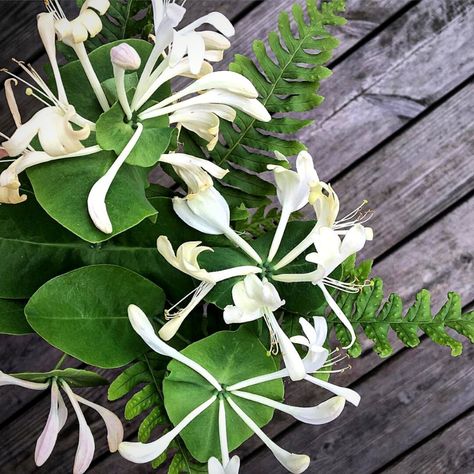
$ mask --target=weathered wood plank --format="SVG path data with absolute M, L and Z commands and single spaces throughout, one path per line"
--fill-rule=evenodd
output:
M 278 443 L 289 448 L 294 452 L 306 452 L 312 457 L 315 471 L 327 473 L 346 472 L 349 465 L 351 474 L 373 472 L 394 457 L 473 406 L 474 402 L 474 346 L 467 347 L 463 359 L 450 358 L 442 349 L 425 340 L 418 350 L 406 351 L 384 364 L 383 369 L 376 371 L 353 388 L 363 396 L 359 409 L 349 408 L 334 425 L 319 428 L 303 425 L 279 438 Z M 273 468 L 276 463 L 266 449 L 255 458 L 243 464 L 243 469 L 250 474 L 260 472 L 264 466 Z M 284 472 L 276 468 L 275 472 Z
M 383 469 L 384 474 L 426 474 L 437 473 L 468 474 L 473 472 L 474 460 L 474 447 L 472 431 L 474 424 L 474 413 L 472 409 L 464 417 L 438 434 L 394 464 Z
M 474 198 L 471 199 L 427 229 L 415 238 L 379 262 L 375 267 L 375 273 L 383 278 L 387 295 L 391 290 L 399 293 L 405 301 L 412 301 L 415 294 L 422 286 L 432 291 L 434 309 L 439 308 L 442 304 L 448 290 L 459 291 L 463 295 L 465 304 L 474 300 L 474 290 L 472 283 L 474 276 L 474 268 L 471 237 L 474 230 Z M 368 353 L 363 357 L 352 362 L 353 369 L 334 378 L 334 382 L 341 385 L 353 384 L 362 376 L 385 362 L 373 353 Z M 303 384 L 291 384 L 286 391 L 287 401 L 291 404 L 307 405 L 315 403 L 315 390 Z M 276 436 L 291 425 L 298 426 L 288 417 L 277 415 L 267 431 L 270 436 Z M 241 451 L 241 455 L 248 455 L 261 445 L 254 437 Z M 443 361 L 451 360 L 447 349 L 438 349 L 444 354 Z M 453 359 L 462 366 L 459 371 L 464 371 L 463 359 Z M 422 351 L 418 349 L 408 353 L 418 354 Z M 399 350 L 401 346 L 398 342 L 394 349 Z M 407 377 L 412 371 L 408 366 Z M 384 373 L 391 372 L 384 367 Z M 264 453 L 262 459 L 267 459 Z M 428 345 L 434 345 L 428 341 Z M 256 457 L 260 459 L 260 454 Z
M 474 0 L 425 0 L 392 24 L 336 67 L 332 78 L 322 83 L 322 95 L 326 97 L 325 103 L 311 116 L 316 118 L 316 125 L 305 130 L 298 136 L 323 165 L 323 177 L 336 175 L 398 130 L 474 73 L 474 50 L 468 46 L 474 38 Z

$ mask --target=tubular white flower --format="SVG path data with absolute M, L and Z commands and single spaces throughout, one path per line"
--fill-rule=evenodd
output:
M 51 387 L 51 405 L 49 415 L 45 426 L 40 436 L 37 441 L 35 449 L 35 464 L 39 467 L 43 465 L 49 458 L 56 444 L 57 438 L 60 431 L 64 425 L 67 418 L 67 409 L 61 396 L 56 380 L 53 380 Z
M 193 194 L 203 191 L 209 188 L 213 185 L 213 181 L 209 175 L 221 179 L 228 173 L 228 171 L 216 165 L 210 161 L 182 153 L 173 153 L 171 154 L 163 154 L 160 158 L 160 162 L 171 164 L 174 168 L 176 172 L 188 186 L 188 193 Z
M 207 148 L 210 152 L 214 149 L 218 141 L 218 137 L 220 124 L 220 121 L 217 115 L 211 112 L 190 111 L 185 109 L 170 115 L 169 120 L 171 124 L 176 123 L 179 127 L 183 127 L 197 135 L 208 142 Z
M 244 422 L 261 440 L 272 452 L 278 461 L 289 471 L 294 474 L 299 474 L 305 471 L 308 467 L 311 459 L 306 455 L 289 453 L 274 443 L 255 423 L 229 396 L 227 401 L 231 407 Z
M 51 12 L 49 13 L 42 13 L 37 16 L 37 23 L 38 31 L 44 46 L 53 71 L 56 85 L 57 86 L 59 102 L 66 105 L 68 102 L 67 97 L 60 73 L 56 56 L 55 27 L 55 14 Z
M 20 173 L 31 167 L 52 161 L 87 156 L 102 151 L 99 146 L 95 145 L 90 147 L 84 148 L 76 152 L 64 155 L 56 156 L 51 156 L 44 152 L 28 151 L 18 158 L 5 170 L 0 175 L 0 186 L 11 187 L 14 189 L 19 189 L 19 184 L 18 177 Z
M 317 223 L 308 235 L 293 249 L 275 265 L 274 269 L 278 270 L 284 267 L 293 261 L 300 255 L 314 244 L 315 239 L 318 238 L 319 230 L 323 227 L 328 227 L 335 230 L 338 235 L 345 235 L 353 226 L 362 224 L 371 218 L 372 212 L 368 211 L 358 216 L 360 209 L 367 203 L 366 201 L 360 206 L 341 220 L 337 221 L 337 216 L 339 212 L 339 198 L 330 185 L 322 182 L 318 182 L 311 187 L 309 202 L 313 205 L 317 219 Z M 367 240 L 373 240 L 373 233 L 372 229 L 368 227 L 364 227 Z
M 303 363 L 295 348 L 286 334 L 280 327 L 273 313 L 285 303 L 280 297 L 275 287 L 265 279 L 263 281 L 255 275 L 251 274 L 246 276 L 244 280 L 235 284 L 232 290 L 234 306 L 227 306 L 224 310 L 224 319 L 227 324 L 249 322 L 260 318 L 264 319 L 270 332 L 271 342 L 271 350 L 280 349 L 285 364 L 289 371 L 292 380 L 299 380 L 303 379 L 306 373 Z
M 184 198 L 173 197 L 173 208 L 177 215 L 187 224 L 191 227 L 201 232 L 212 235 L 224 235 L 253 259 L 258 263 L 262 262 L 261 258 L 255 250 L 230 227 L 230 209 L 224 197 L 213 187 L 209 188 L 187 196 Z
M 50 384 L 49 382 L 41 383 L 25 380 L 12 376 L 0 371 L 0 387 L 3 386 L 12 385 L 33 390 L 43 391 L 49 388 Z
M 328 423 L 337 418 L 342 412 L 344 408 L 346 399 L 341 396 L 333 397 L 326 401 L 312 407 L 296 407 L 283 404 L 262 396 L 248 392 L 236 390 L 231 394 L 245 399 L 268 406 L 288 414 L 292 416 L 296 419 L 305 423 L 313 425 L 320 425 Z
M 314 327 L 304 318 L 299 319 L 300 324 L 306 337 L 302 336 L 295 336 L 290 338 L 291 341 L 296 344 L 300 344 L 308 348 L 308 352 L 303 361 L 307 373 L 313 373 L 319 370 L 324 365 L 330 353 L 323 346 L 327 338 L 327 323 L 325 318 L 321 317 L 313 317 Z
M 140 68 L 141 63 L 141 59 L 136 50 L 126 43 L 121 43 L 121 44 L 112 48 L 110 53 L 116 86 L 117 96 L 124 112 L 128 120 L 131 120 L 132 116 L 132 111 L 129 104 L 125 87 L 125 71 L 136 70 Z
M 219 391 L 223 390 L 221 386 L 214 376 L 209 373 L 206 369 L 182 354 L 167 344 L 156 335 L 152 325 L 147 317 L 140 308 L 135 305 L 130 305 L 128 308 L 128 316 L 133 328 L 149 347 L 159 354 L 173 358 L 186 365 L 198 373 Z
M 91 408 L 97 412 L 105 423 L 107 431 L 107 438 L 110 452 L 114 453 L 117 451 L 120 444 L 123 440 L 124 434 L 123 426 L 118 416 L 109 410 L 82 397 L 76 394 L 74 395 L 78 402 Z
M 79 424 L 79 440 L 74 463 L 73 474 L 83 474 L 89 467 L 93 459 L 95 448 L 95 443 L 94 438 L 80 407 L 76 396 L 65 381 L 62 381 L 61 384 L 63 389 L 67 395 L 76 414 Z
M 225 467 L 229 462 L 229 452 L 227 434 L 227 428 L 225 407 L 223 398 L 219 398 L 219 436 L 221 452 L 222 465 L 225 471 Z
M 87 203 L 90 217 L 98 229 L 107 234 L 113 233 L 113 227 L 108 214 L 105 199 L 111 185 L 122 165 L 123 165 L 137 143 L 143 131 L 143 125 L 138 122 L 137 128 L 132 137 L 123 150 L 109 169 L 104 176 L 97 181 L 92 188 L 89 194 Z
M 187 53 L 191 63 L 191 70 L 194 72 L 200 69 L 207 48 L 227 50 L 228 46 L 221 37 L 218 40 L 216 35 L 220 33 L 227 37 L 235 35 L 235 30 L 231 23 L 223 14 L 217 12 L 213 12 L 202 17 L 179 31 L 174 31 L 173 41 L 170 53 L 170 65 L 176 65 Z M 207 34 L 202 35 L 202 32 L 196 32 L 195 29 L 205 24 L 209 24 L 215 28 L 219 33 L 215 34 L 211 37 Z
M 19 155 L 27 150 L 33 138 L 37 135 L 43 150 L 48 154 L 52 156 L 56 156 L 68 154 L 79 151 L 83 148 L 81 141 L 87 139 L 90 134 L 90 129 L 87 124 L 80 130 L 74 130 L 71 125 L 71 120 L 76 114 L 74 107 L 68 106 L 66 110 L 55 106 L 46 107 L 37 112 L 29 121 L 21 125 L 17 129 L 9 140 L 3 142 L 1 145 L 8 153 L 12 157 Z
M 160 116 L 171 114 L 177 111 L 190 106 L 203 105 L 227 105 L 244 112 L 248 115 L 260 121 L 267 122 L 271 120 L 271 116 L 267 110 L 257 99 L 253 99 L 246 97 L 221 89 L 211 89 L 198 96 L 161 108 L 157 107 L 158 104 L 140 113 L 139 118 L 143 120 Z
M 150 443 L 122 442 L 119 447 L 119 452 L 121 456 L 130 461 L 139 464 L 147 463 L 157 458 L 165 451 L 176 436 L 188 425 L 204 411 L 213 404 L 217 397 L 214 395 L 205 402 L 200 405 L 191 412 L 179 423 L 170 431 L 155 441 Z
M 311 186 L 320 181 L 314 166 L 313 160 L 310 154 L 302 150 L 299 154 L 296 161 L 296 172 L 285 168 L 279 165 L 268 165 L 267 168 L 274 171 L 278 199 L 282 206 L 282 213 L 268 256 L 268 261 L 271 262 L 277 253 L 291 214 L 305 206 L 308 202 Z M 287 161 L 284 156 L 276 152 L 278 158 L 282 161 Z
M 103 110 L 107 111 L 110 107 L 104 92 L 90 61 L 85 48 L 84 43 L 87 39 L 95 37 L 102 29 L 102 24 L 99 15 L 104 15 L 110 6 L 109 0 L 86 0 L 82 6 L 78 16 L 72 20 L 67 19 L 60 5 L 59 1 L 48 1 L 45 3 L 49 13 L 54 18 L 54 26 L 58 39 L 73 48 L 81 64 L 95 94 Z
M 357 407 L 360 402 L 360 395 L 356 392 L 348 388 L 340 387 L 331 383 L 322 380 L 311 375 L 307 374 L 304 378 L 304 380 L 334 393 L 335 395 L 343 397 L 350 403 Z M 283 378 L 290 376 L 287 368 L 268 374 L 251 378 L 240 382 L 226 388 L 227 391 L 232 392 L 246 388 L 255 385 Z
M 0 185 L 0 204 L 18 204 L 26 201 L 27 197 L 26 195 L 20 195 L 20 181 L 16 180 L 5 186 Z

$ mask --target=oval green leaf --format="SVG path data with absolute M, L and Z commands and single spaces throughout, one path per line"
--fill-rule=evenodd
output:
M 78 388 L 83 387 L 95 387 L 109 384 L 108 380 L 95 372 L 71 368 L 59 369 L 44 373 L 22 373 L 12 374 L 14 377 L 38 383 L 43 383 L 53 378 L 61 379 L 68 383 L 72 387 Z
M 277 368 L 275 359 L 268 355 L 266 350 L 257 337 L 243 328 L 235 332 L 227 331 L 216 333 L 187 347 L 181 352 L 203 366 L 225 387 L 249 378 L 274 372 Z M 207 400 L 215 393 L 215 389 L 205 380 L 191 369 L 177 361 L 173 361 L 167 366 L 170 372 L 163 382 L 163 389 L 165 408 L 172 423 L 176 425 L 195 408 Z M 218 405 L 217 400 L 180 433 L 190 453 L 200 462 L 206 462 L 211 456 L 220 457 L 220 449 L 218 429 Z M 254 434 L 226 403 L 226 411 L 230 452 L 234 450 Z M 273 409 L 244 399 L 233 397 L 234 401 L 261 427 L 269 423 L 273 415 Z M 283 398 L 284 388 L 281 380 L 275 380 L 244 389 L 280 402 Z
M 104 368 L 113 368 L 122 366 L 132 361 L 146 350 L 146 346 L 134 331 L 128 320 L 127 309 L 130 304 L 136 304 L 151 316 L 161 315 L 164 307 L 165 297 L 161 288 L 136 273 L 121 267 L 109 265 L 96 265 L 78 269 L 53 279 L 45 284 L 32 296 L 25 309 L 27 320 L 34 330 L 49 343 L 66 353 L 88 364 Z

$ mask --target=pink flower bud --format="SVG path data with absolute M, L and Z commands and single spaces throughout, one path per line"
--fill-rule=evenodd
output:
M 117 66 L 125 70 L 136 70 L 140 67 L 141 59 L 135 49 L 130 46 L 126 43 L 121 43 L 121 44 L 112 48 L 110 54 L 112 63 Z

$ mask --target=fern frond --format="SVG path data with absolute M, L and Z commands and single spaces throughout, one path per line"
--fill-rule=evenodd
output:
M 361 327 L 366 336 L 374 342 L 374 350 L 382 357 L 387 357 L 394 351 L 389 341 L 389 333 L 391 329 L 406 347 L 414 348 L 420 344 L 420 334 L 424 334 L 436 344 L 449 347 L 453 356 L 461 355 L 463 347 L 462 343 L 448 334 L 447 330 L 450 329 L 474 342 L 474 312 L 462 315 L 461 297 L 456 293 L 450 292 L 444 305 L 437 314 L 433 315 L 431 307 L 430 294 L 427 290 L 421 290 L 416 296 L 414 304 L 403 315 L 403 303 L 400 295 L 392 294 L 384 304 L 383 283 L 381 279 L 375 278 L 370 286 L 363 288 L 359 294 L 340 294 L 337 299 L 340 306 L 355 329 Z M 343 325 L 339 323 L 335 315 L 331 314 L 328 319 L 334 324 L 336 335 L 342 345 L 347 345 L 350 341 L 349 334 Z M 348 351 L 353 358 L 361 354 L 361 346 L 359 340 Z
M 332 74 L 325 66 L 339 42 L 328 30 L 328 26 L 345 24 L 345 20 L 337 14 L 345 9 L 344 0 L 335 0 L 325 3 L 318 9 L 316 0 L 307 0 L 307 19 L 303 8 L 298 4 L 294 5 L 291 19 L 289 13 L 283 12 L 279 15 L 278 32 L 271 32 L 268 37 L 268 46 L 260 39 L 253 43 L 254 60 L 242 55 L 236 55 L 229 69 L 247 77 L 255 86 L 259 93 L 259 99 L 274 117 L 270 122 L 261 122 L 239 111 L 235 123 L 221 122 L 221 140 L 209 155 L 214 162 L 230 170 L 224 179 L 223 193 L 227 199 L 226 190 L 238 189 L 242 192 L 236 203 L 236 207 L 243 203 L 247 208 L 257 208 L 268 204 L 267 196 L 274 194 L 274 186 L 254 174 L 266 171 L 268 164 L 282 163 L 273 158 L 276 150 L 287 156 L 292 156 L 307 148 L 293 137 L 295 133 L 314 122 L 294 117 L 294 113 L 306 112 L 319 106 L 324 98 L 317 94 L 321 81 Z M 193 145 L 185 144 L 191 149 Z M 192 137 L 195 143 L 200 143 Z

